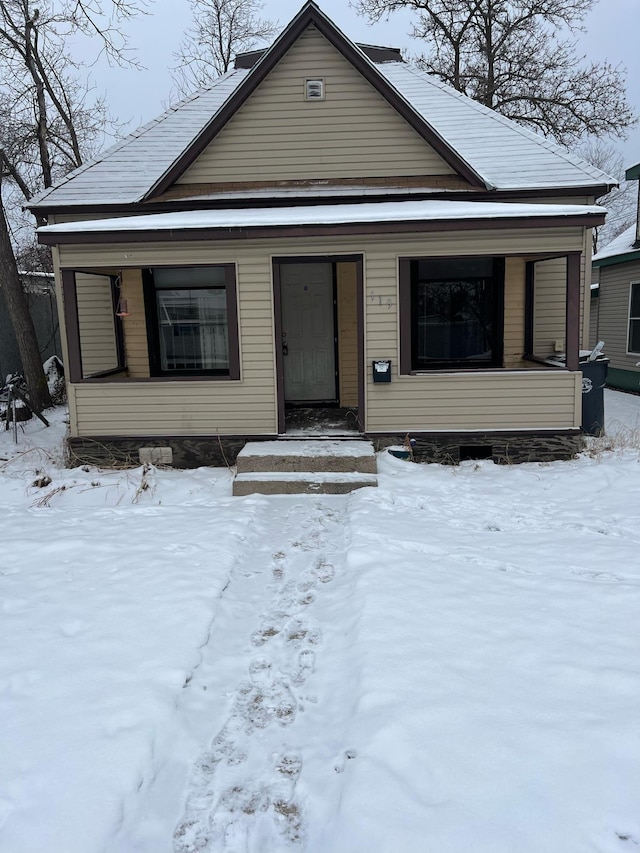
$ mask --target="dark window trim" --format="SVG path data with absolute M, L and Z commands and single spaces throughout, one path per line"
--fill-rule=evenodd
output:
M 117 276 L 107 273 L 92 270 L 91 274 L 109 278 L 111 291 L 117 359 L 117 366 L 111 369 L 103 371 L 84 377 L 83 372 L 77 294 L 76 274 L 86 270 L 78 269 L 68 269 L 62 268 L 61 276 L 65 326 L 68 354 L 68 378 L 70 383 L 75 384 L 86 381 L 120 373 L 126 370 L 124 339 L 122 320 L 116 316 L 117 305 L 119 297 L 116 284 Z
M 640 281 L 635 281 L 631 280 L 629 283 L 629 298 L 627 318 L 628 321 L 627 326 L 626 353 L 628 355 L 637 356 L 639 352 L 631 348 L 631 344 L 632 322 L 640 323 L 640 314 L 637 316 L 632 316 L 633 292 L 634 287 L 640 288 Z
M 566 363 L 561 369 L 574 371 L 578 370 L 580 342 L 581 252 L 566 252 L 547 257 L 539 257 L 526 264 L 525 319 L 525 349 L 524 358 L 529 361 L 544 363 L 544 359 L 541 359 L 533 353 L 534 337 L 535 267 L 539 261 L 561 258 L 566 260 L 565 339 Z
M 63 303 L 65 324 L 65 335 L 67 340 L 68 358 L 67 373 L 70 384 L 82 381 L 82 365 L 79 324 L 75 270 L 61 269 Z
M 232 262 L 223 264 L 187 264 L 178 266 L 172 265 L 143 268 L 142 273 L 149 362 L 150 378 L 168 380 L 195 378 L 210 380 L 240 380 L 239 332 L 238 323 L 236 267 Z M 154 269 L 189 269 L 211 267 L 223 268 L 225 272 L 224 288 L 226 297 L 227 317 L 227 329 L 229 353 L 229 371 L 199 370 L 181 370 L 163 371 L 160 366 L 159 355 L 160 350 L 158 321 L 156 305 L 156 289 L 153 276 Z M 197 285 L 189 289 L 207 289 L 206 285 Z
M 571 252 L 566 255 L 567 260 L 566 269 L 566 312 L 565 335 L 566 368 L 571 371 L 577 371 L 579 367 L 580 333 L 580 307 L 581 285 L 580 278 L 581 252 Z
M 505 257 L 498 255 L 484 256 L 480 255 L 468 256 L 420 256 L 400 257 L 399 262 L 399 321 L 400 343 L 400 375 L 430 375 L 436 372 L 448 373 L 453 372 L 473 372 L 502 369 L 504 341 L 504 309 Z M 494 266 L 494 277 L 497 287 L 493 302 L 495 351 L 490 362 L 471 364 L 461 361 L 453 361 L 449 363 L 437 362 L 431 367 L 426 366 L 414 367 L 413 294 L 411 284 L 411 268 L 413 262 L 428 260 L 441 261 L 462 258 L 466 260 L 483 259 L 491 256 Z
M 126 359 L 124 335 L 124 331 L 122 319 L 117 313 L 120 299 L 120 286 L 118 283 L 120 276 L 110 275 L 113 313 L 114 319 L 114 327 L 116 340 L 117 360 L 117 368 L 111 371 L 104 372 L 109 373 L 119 372 L 126 369 Z
M 99 379 L 106 378 L 126 372 L 126 367 L 117 367 L 112 369 L 98 372 L 94 373 L 90 376 L 83 379 L 83 382 Z
M 525 329 L 524 352 L 524 358 L 533 358 L 534 331 L 534 315 L 535 293 L 535 267 L 536 261 L 528 261 L 525 266 Z

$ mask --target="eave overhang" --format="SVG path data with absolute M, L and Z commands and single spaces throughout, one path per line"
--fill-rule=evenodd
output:
M 625 180 L 628 181 L 635 180 L 640 178 L 640 163 L 629 168 L 625 172 Z
M 594 268 L 598 268 L 612 266 L 640 260 L 640 248 L 635 251 L 633 250 L 605 258 L 593 260 L 592 265 Z
M 42 227 L 38 231 L 39 242 L 46 245 L 175 242 L 260 239 L 291 237 L 396 234 L 455 231 L 565 227 L 595 227 L 604 223 L 605 210 L 596 206 L 527 204 L 439 201 L 402 201 L 355 205 L 345 204 L 282 208 L 235 209 L 172 213 L 92 221 L 74 222 Z
M 351 42 L 319 8 L 313 1 L 309 0 L 252 69 L 224 104 L 170 167 L 154 184 L 140 200 L 147 201 L 163 193 L 177 180 L 205 149 L 266 77 L 305 30 L 312 25 L 340 52 L 430 146 L 462 177 L 473 187 L 490 190 L 495 187 L 484 178 L 465 160 L 446 141 L 378 71 L 364 53 Z
M 52 205 L 40 204 L 31 206 L 26 204 L 24 209 L 37 210 L 42 216 L 102 214 L 127 216 L 140 213 L 176 212 L 183 210 L 199 210 L 230 207 L 265 206 L 313 205 L 332 202 L 359 203 L 364 200 L 382 201 L 394 194 L 386 188 L 380 188 L 376 194 L 346 197 L 337 192 L 333 195 L 312 195 L 293 197 L 290 193 L 279 198 L 273 193 L 267 198 L 243 193 L 234 198 L 232 193 L 223 193 L 218 200 L 211 196 L 171 199 L 153 200 L 146 202 L 96 202 L 84 204 Z M 581 186 L 538 189 L 511 189 L 487 191 L 466 191 L 465 194 L 478 201 L 487 201 L 500 199 L 517 201 L 524 199 L 550 199 L 572 197 L 597 197 L 609 191 L 605 186 Z M 404 194 L 408 196 L 421 196 L 443 200 L 459 196 L 461 191 L 423 189 L 416 188 Z M 402 197 L 404 191 L 398 190 L 396 195 Z

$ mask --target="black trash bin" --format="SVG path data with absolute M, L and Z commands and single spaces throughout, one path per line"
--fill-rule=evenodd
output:
M 604 399 L 604 390 L 608 371 L 609 359 L 599 355 L 596 360 L 590 361 L 586 358 L 580 360 L 579 366 L 582 373 L 582 430 L 587 434 L 595 436 L 600 435 L 604 432 L 605 426 Z

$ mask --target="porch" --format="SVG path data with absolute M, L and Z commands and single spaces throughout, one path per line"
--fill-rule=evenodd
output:
M 460 222 L 426 221 L 310 226 L 300 230 L 256 225 L 250 230 L 172 230 L 180 213 L 148 217 L 163 224 L 157 231 L 144 231 L 137 219 L 68 224 L 44 229 L 46 240 L 59 245 L 73 441 L 121 442 L 129 448 L 162 441 L 208 449 L 203 459 L 213 459 L 211 446 L 225 446 L 229 459 L 251 438 L 271 438 L 300 429 L 292 419 L 295 407 L 313 411 L 349 409 L 357 419 L 357 429 L 380 444 L 395 443 L 408 432 L 419 437 L 540 434 L 575 439 L 580 427 L 580 385 L 581 299 L 588 224 L 596 218 L 595 210 L 551 205 L 449 205 L 453 208 L 498 213 L 498 218 Z M 314 363 L 328 363 L 328 384 L 318 391 L 291 382 L 293 328 L 304 345 L 317 330 L 311 326 L 328 326 L 323 353 Z M 390 361 L 390 382 L 374 382 L 373 361 Z M 317 309 L 316 279 L 325 279 L 326 308 Z M 565 351 L 566 368 L 551 365 L 548 358 Z M 254 214 L 285 219 L 290 212 L 281 210 Z M 402 210 L 409 203 L 364 206 Z M 202 220 L 220 217 L 220 211 L 201 212 Z M 300 305 L 302 291 L 313 297 L 307 307 Z M 243 217 L 248 211 L 230 211 L 229 216 Z

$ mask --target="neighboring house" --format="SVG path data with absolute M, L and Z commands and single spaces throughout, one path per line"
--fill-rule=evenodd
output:
M 53 355 L 62 356 L 62 351 L 56 302 L 54 277 L 52 273 L 31 272 L 21 271 L 19 275 L 27 298 L 31 315 L 33 320 L 41 356 L 43 362 Z M 21 373 L 23 368 L 17 344 L 1 287 L 0 288 L 0 387 L 3 383 L 9 373 Z
M 590 229 L 604 221 L 604 211 L 593 203 L 616 182 L 599 170 L 403 62 L 397 49 L 353 45 L 313 2 L 307 3 L 269 49 L 240 56 L 232 71 L 151 122 L 35 200 L 30 206 L 51 223 L 39 230 L 39 241 L 53 246 L 64 318 L 71 440 L 76 453 L 103 449 L 134 456 L 141 446 L 171 446 L 174 464 L 218 463 L 233 458 L 245 441 L 322 429 L 329 405 L 350 417 L 352 425 L 382 446 L 413 436 L 419 458 L 487 456 L 503 460 L 561 458 L 572 454 L 580 443 L 581 381 L 577 355 L 589 338 L 584 268 L 590 269 Z M 566 350 L 566 367 L 548 364 L 548 357 Z
M 592 300 L 592 311 L 596 321 L 592 323 L 591 344 L 603 339 L 605 343 L 604 353 L 610 358 L 607 385 L 629 391 L 640 392 L 640 215 L 637 215 L 635 224 L 626 230 L 593 257 L 594 286 L 593 293 L 597 294 Z M 640 179 L 640 163 L 626 171 L 625 177 L 627 181 Z M 639 185 L 639 213 L 640 209 L 640 189 Z

